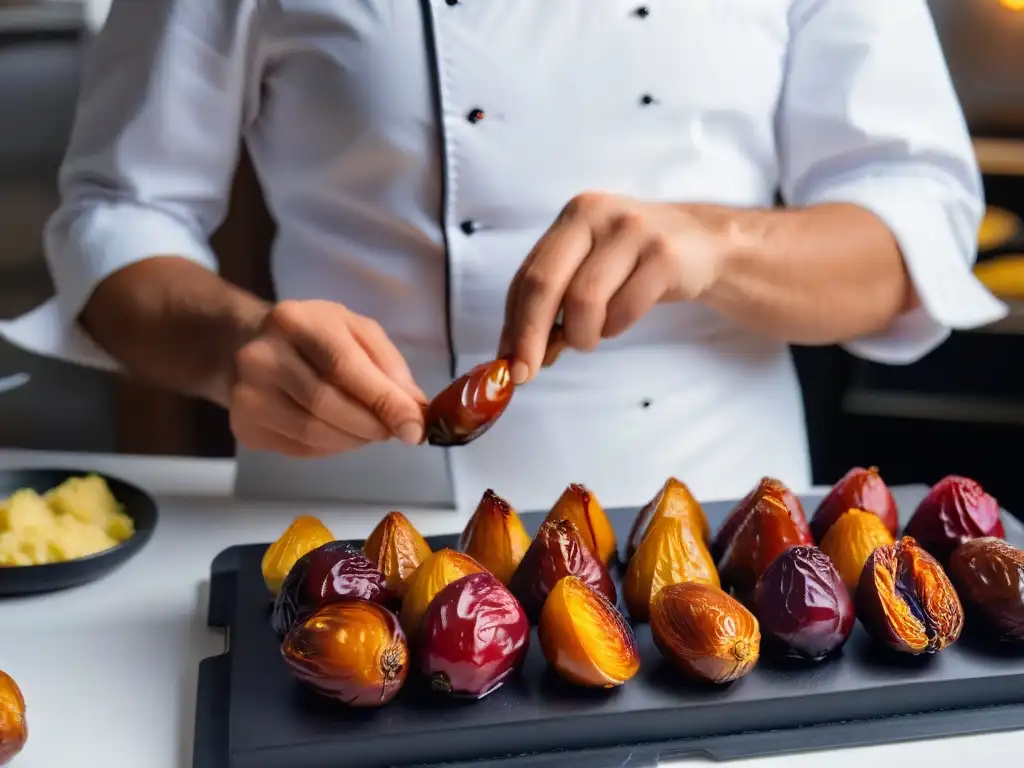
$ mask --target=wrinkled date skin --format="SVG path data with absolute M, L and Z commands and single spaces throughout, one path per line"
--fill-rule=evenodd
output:
M 516 511 L 507 501 L 488 489 L 484 494 L 478 506 L 463 532 L 459 544 L 459 549 L 474 559 L 503 583 L 507 585 L 530 545 L 531 541 Z
M 799 530 L 782 500 L 773 494 L 767 494 L 760 497 L 743 518 L 717 568 L 723 585 L 741 601 L 749 604 L 757 582 L 768 566 L 780 555 L 792 546 L 809 545 L 806 535 Z
M 469 574 L 485 572 L 484 567 L 468 555 L 446 548 L 431 554 L 413 574 L 408 581 L 408 587 L 399 615 L 402 626 L 414 647 L 419 641 L 419 632 L 423 617 L 435 596 L 447 585 Z
M 635 519 L 628 538 L 626 558 L 631 560 L 648 531 L 662 518 L 671 517 L 683 518 L 687 523 L 700 537 L 709 548 L 711 544 L 711 533 L 709 523 L 703 509 L 691 492 L 686 484 L 674 477 L 670 477 L 650 502 L 642 508 Z
M 19 687 L 11 677 L 0 670 L 0 765 L 5 765 L 16 757 L 23 750 L 28 738 L 28 727 L 26 717 L 26 705 L 24 697 Z
M 734 507 L 712 541 L 711 552 L 716 563 L 721 560 L 744 522 L 761 499 L 767 497 L 771 497 L 781 504 L 788 512 L 799 534 L 799 544 L 810 545 L 814 543 L 801 500 L 784 484 L 775 478 L 764 477 L 752 491 Z
M 959 638 L 964 622 L 963 608 L 955 589 L 940 564 L 911 538 L 905 536 L 891 545 L 877 548 L 870 556 L 861 576 L 856 595 L 856 606 L 859 619 L 873 638 L 894 651 L 916 655 L 941 651 Z
M 457 379 L 432 400 L 426 411 L 426 441 L 434 446 L 452 447 L 465 445 L 477 439 L 489 430 L 506 409 L 513 395 L 514 389 L 508 360 L 500 359 L 489 363 L 478 365 Z
M 1001 641 L 1024 644 L 1024 552 L 999 538 L 985 537 L 967 541 L 955 550 L 950 560 L 949 574 L 973 620 L 975 611 L 996 633 Z
M 564 519 L 572 521 L 576 526 L 589 550 L 607 566 L 617 559 L 617 539 L 613 528 L 602 506 L 594 493 L 583 484 L 573 483 L 568 486 L 546 517 L 546 522 Z
M 882 520 L 875 514 L 855 509 L 851 509 L 845 513 L 830 527 L 821 543 L 821 550 L 832 560 L 850 593 L 854 595 L 867 559 L 877 547 L 889 545 L 894 542 L 894 538 Z
M 407 581 L 412 574 L 431 553 L 430 546 L 404 514 L 393 510 L 381 520 L 364 544 L 363 553 L 385 577 L 388 589 L 395 599 L 401 600 L 405 594 Z
M 509 583 L 509 588 L 524 607 L 531 623 L 538 623 L 543 605 L 551 591 L 561 579 L 567 576 L 575 576 L 604 595 L 613 605 L 617 599 L 616 587 L 606 567 L 589 549 L 576 525 L 572 521 L 563 519 L 544 522 Z
M 688 677 L 698 681 L 722 684 L 736 680 L 750 672 L 759 658 L 761 637 L 758 620 L 747 608 L 721 590 L 697 581 L 667 586 L 657 594 L 652 602 L 650 625 L 654 643 L 666 660 Z
M 320 546 L 300 558 L 288 574 L 275 601 L 271 620 L 274 631 L 281 637 L 287 634 L 296 622 L 305 618 L 329 603 L 348 598 L 359 598 L 385 605 L 391 600 L 383 574 L 362 553 L 343 542 L 336 541 Z
M 378 707 L 388 703 L 397 695 L 407 679 L 409 663 L 409 651 L 407 641 L 396 616 L 383 606 L 363 600 L 351 599 L 325 606 L 293 627 L 282 643 L 281 654 L 290 670 L 297 679 L 322 695 L 355 707 Z
M 633 678 L 640 668 L 640 659 L 635 637 L 632 630 L 617 609 L 601 594 L 577 578 L 571 576 L 562 579 L 556 584 L 543 608 L 538 629 L 539 640 L 545 660 L 562 678 L 575 685 L 591 688 L 614 688 Z
M 490 573 L 478 573 L 466 576 L 444 587 L 432 601 L 423 619 L 419 659 L 421 672 L 427 677 L 433 690 L 460 697 L 479 699 L 496 690 L 519 668 L 528 650 L 530 634 L 530 626 L 523 608 L 509 590 Z
M 754 612 L 758 619 L 763 638 L 783 650 L 785 655 L 808 660 L 819 660 L 840 649 L 847 642 L 855 623 L 855 611 L 851 597 L 832 561 L 817 547 L 798 546 L 790 549 L 778 557 L 766 570 L 757 584 L 754 601 Z
M 691 581 L 699 581 L 720 588 L 719 576 L 699 530 L 694 530 L 688 519 L 679 517 L 665 517 L 655 522 L 642 542 L 634 557 L 630 560 L 623 583 L 623 594 L 630 616 L 637 621 L 648 621 L 650 613 L 650 604 L 654 595 L 667 585 Z
M 829 529 L 850 509 L 857 509 L 874 514 L 882 521 L 892 537 L 896 536 L 899 525 L 897 504 L 891 492 L 876 468 L 854 467 L 847 472 L 831 489 L 821 502 L 809 522 L 815 542 L 822 543 Z
M 279 593 L 283 582 L 297 561 L 307 553 L 334 540 L 333 534 L 317 517 L 304 515 L 296 518 L 276 541 L 269 546 L 262 559 L 261 568 L 265 583 L 272 596 L 276 597 Z
M 1005 533 L 997 500 L 984 491 L 980 484 L 971 479 L 957 476 L 947 476 L 938 482 L 919 504 L 904 531 L 904 535 L 912 537 L 925 549 L 942 563 L 948 563 L 949 556 L 961 544 L 971 539 L 986 537 L 1005 538 Z

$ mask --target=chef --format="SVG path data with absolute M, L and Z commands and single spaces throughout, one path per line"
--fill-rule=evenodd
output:
M 768 474 L 802 490 L 811 482 L 802 400 L 788 345 L 840 344 L 863 359 L 895 365 L 919 360 L 955 330 L 990 324 L 1007 311 L 971 274 L 984 198 L 971 144 L 925 0 L 270 0 L 117 0 L 90 55 L 72 138 L 60 176 L 61 203 L 45 230 L 46 255 L 58 291 L 55 300 L 5 333 L 36 351 L 127 372 L 224 406 L 240 446 L 239 493 L 471 508 L 490 487 L 522 509 L 547 509 L 570 481 L 589 485 L 606 506 L 636 505 L 676 474 L 703 498 L 737 496 Z M 207 239 L 223 218 L 242 141 L 249 148 L 278 227 L 271 265 L 278 303 L 269 305 L 221 280 Z M 510 407 L 489 433 L 468 446 L 446 449 L 423 445 L 423 404 L 460 373 L 499 354 L 511 355 L 517 388 Z M 552 367 L 541 366 L 555 321 L 561 322 L 567 349 Z

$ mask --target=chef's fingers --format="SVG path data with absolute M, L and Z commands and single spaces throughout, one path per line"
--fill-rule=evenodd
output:
M 511 337 L 512 329 L 512 321 L 518 297 L 520 282 L 517 273 L 510 285 L 505 304 L 504 319 L 498 344 L 497 359 L 508 358 L 512 356 L 514 351 L 514 345 Z
M 514 360 L 512 369 L 513 381 L 519 385 L 533 378 L 541 366 L 549 338 L 568 286 L 577 269 L 589 253 L 593 243 L 591 229 L 586 219 L 569 217 L 562 218 L 541 239 L 527 258 L 516 277 L 511 291 L 516 297 L 507 332 L 512 346 Z
M 303 446 L 316 455 L 328 455 L 348 452 L 364 446 L 367 441 L 333 427 L 302 408 L 281 390 L 243 383 L 236 386 L 232 399 L 231 417 L 233 430 L 254 438 L 266 438 L 268 432 L 284 438 L 282 444 L 286 447 Z
M 566 290 L 562 305 L 564 312 L 563 322 L 565 342 L 571 347 L 583 351 L 592 351 L 600 342 L 605 322 L 608 302 L 626 281 L 637 265 L 639 249 L 643 246 L 644 226 L 642 218 L 630 212 L 615 217 L 595 245 L 591 253 L 578 268 Z
M 428 399 L 415 381 L 407 362 L 379 324 L 371 318 L 359 315 L 353 315 L 349 324 L 353 334 L 372 361 L 388 376 L 396 382 L 414 399 L 423 404 L 427 403 Z
M 304 411 L 323 421 L 329 426 L 367 441 L 383 441 L 393 436 L 374 414 L 317 373 L 284 337 L 269 335 L 257 339 L 240 352 L 237 363 L 239 381 L 263 389 L 281 389 Z
M 409 445 L 420 445 L 424 435 L 424 407 L 376 365 L 345 324 L 328 332 L 295 334 L 292 339 L 299 351 L 322 375 L 372 412 L 390 432 Z
M 650 311 L 666 294 L 676 268 L 669 253 L 664 249 L 649 247 L 640 253 L 639 261 L 633 273 L 609 301 L 602 336 L 606 338 L 612 338 L 624 332 Z

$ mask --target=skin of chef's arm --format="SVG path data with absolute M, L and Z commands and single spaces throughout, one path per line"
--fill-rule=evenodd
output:
M 244 120 L 245 56 L 251 12 L 249 0 L 232 0 L 208 4 L 171 0 L 114 0 L 108 19 L 90 51 L 69 148 L 60 172 L 61 205 L 45 227 L 46 254 L 65 316 L 76 318 L 91 338 L 129 372 L 177 391 L 227 403 L 231 352 L 252 335 L 268 308 L 257 298 L 222 281 L 207 239 L 225 215 Z
M 704 298 L 709 304 L 748 327 L 795 343 L 824 344 L 839 342 L 882 331 L 922 302 L 913 277 L 922 285 L 936 282 L 930 277 L 968 272 L 976 253 L 977 230 L 984 211 L 983 190 L 970 139 L 925 0 L 843 2 L 843 0 L 798 0 L 793 6 L 792 39 L 777 125 L 783 196 L 792 209 L 772 211 L 737 211 L 723 227 L 728 245 L 719 276 Z M 941 291 L 933 291 L 932 306 L 941 316 Z

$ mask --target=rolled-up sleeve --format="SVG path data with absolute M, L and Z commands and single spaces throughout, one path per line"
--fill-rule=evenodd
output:
M 60 204 L 44 231 L 45 256 L 56 288 L 50 319 L 41 326 L 49 330 L 25 342 L 36 351 L 108 368 L 112 362 L 83 336 L 76 319 L 98 285 L 115 272 L 147 258 L 168 255 L 184 257 L 211 270 L 218 269 L 208 238 L 224 217 L 247 110 L 246 88 L 253 0 L 144 0 L 114 0 L 107 22 L 90 49 L 69 146 L 59 177 Z
M 973 276 L 978 230 L 984 211 L 984 193 L 970 137 L 925 0 L 797 0 L 792 4 L 791 36 L 786 83 L 779 103 L 777 130 L 784 200 L 794 206 L 843 202 L 858 205 L 872 212 L 891 228 L 920 303 L 881 332 L 848 341 L 843 345 L 858 357 L 882 363 L 905 364 L 920 359 L 943 342 L 953 329 L 975 329 L 1005 317 L 1008 309 Z

